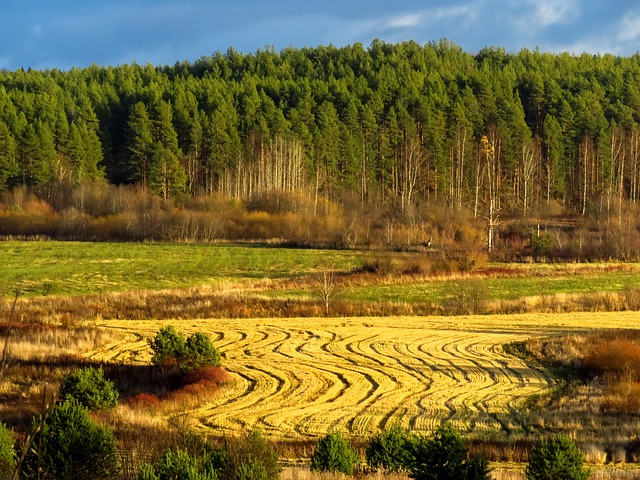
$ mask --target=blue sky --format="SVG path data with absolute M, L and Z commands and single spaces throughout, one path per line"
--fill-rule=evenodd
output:
M 633 54 L 640 50 L 640 0 L 494 0 L 307 0 L 39 0 L 2 0 L 3 27 L 0 31 L 0 69 L 34 68 L 38 69 L 84 67 L 94 63 L 101 65 L 118 65 L 135 61 L 140 64 L 171 65 L 178 61 L 194 61 L 202 56 L 233 47 L 239 51 L 249 53 L 269 46 L 279 50 L 292 46 L 297 48 L 331 44 L 341 46 L 358 42 L 368 46 L 375 38 L 394 43 L 412 39 L 421 44 L 446 37 L 472 54 L 487 46 L 499 46 L 512 53 L 526 48 L 552 52 Z

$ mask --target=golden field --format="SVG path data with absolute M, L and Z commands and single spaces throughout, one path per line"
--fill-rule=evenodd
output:
M 511 421 L 506 413 L 530 395 L 547 391 L 555 382 L 549 375 L 504 352 L 502 345 L 514 341 L 607 328 L 638 328 L 640 312 L 533 314 L 443 317 L 325 318 L 179 320 L 99 321 L 96 326 L 124 335 L 85 355 L 95 361 L 149 364 L 150 351 L 145 339 L 170 323 L 184 333 L 199 331 L 210 334 L 223 354 L 223 366 L 231 373 L 233 381 L 208 401 L 178 415 L 186 422 L 211 433 L 234 434 L 257 428 L 272 438 L 295 440 L 319 436 L 338 429 L 350 435 L 365 437 L 396 422 L 417 431 L 429 431 L 448 419 L 464 432 L 488 432 L 518 427 L 503 423 Z

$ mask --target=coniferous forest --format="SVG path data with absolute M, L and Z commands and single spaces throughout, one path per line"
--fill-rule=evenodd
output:
M 0 72 L 0 186 L 4 224 L 0 234 L 56 233 L 16 218 L 16 193 L 34 195 L 59 214 L 73 205 L 75 217 L 63 236 L 82 236 L 76 221 L 78 214 L 103 217 L 102 227 L 116 238 L 181 238 L 182 233 L 149 233 L 152 228 L 128 236 L 122 219 L 114 229 L 104 225 L 135 202 L 198 211 L 211 197 L 228 199 L 224 212 L 238 208 L 280 213 L 282 197 L 306 205 L 308 218 L 321 215 L 340 217 L 341 244 L 367 244 L 375 228 L 387 243 L 398 233 L 388 224 L 419 226 L 420 233 L 402 233 L 396 243 L 424 242 L 430 239 L 461 241 L 470 236 L 490 250 L 507 244 L 559 253 L 586 248 L 588 239 L 603 256 L 627 259 L 638 257 L 638 223 L 635 206 L 640 199 L 640 53 L 630 57 L 556 54 L 525 50 L 513 54 L 491 46 L 471 55 L 447 40 L 427 44 L 374 42 L 369 46 L 269 49 L 246 55 L 233 50 L 170 66 L 130 65 L 47 71 L 22 70 Z M 209 236 L 234 238 L 305 237 L 281 231 L 241 233 L 226 223 Z M 93 211 L 81 200 L 88 190 L 112 189 L 109 200 Z M 447 225 L 468 223 L 479 226 L 476 234 L 450 229 Z M 375 220 L 355 227 L 348 214 Z M 563 227 L 554 234 L 540 232 L 541 218 L 547 218 L 544 228 Z M 93 237 L 102 238 L 94 224 Z M 319 238 L 308 230 L 307 238 Z

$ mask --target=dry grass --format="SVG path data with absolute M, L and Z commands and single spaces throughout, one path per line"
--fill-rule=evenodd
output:
M 608 322 L 627 328 L 635 327 L 639 314 L 621 314 L 535 315 L 462 317 L 314 319 L 253 319 L 180 322 L 180 330 L 208 332 L 224 354 L 223 363 L 235 380 L 207 403 L 191 410 L 189 416 L 196 426 L 221 433 L 235 433 L 256 427 L 275 439 L 302 439 L 310 436 L 317 437 L 331 430 L 341 430 L 355 436 L 365 437 L 396 421 L 416 431 L 428 432 L 445 420 L 453 421 L 466 435 L 483 436 L 491 432 L 516 433 L 544 428 L 539 419 L 517 413 L 517 407 L 529 394 L 546 392 L 554 383 L 551 377 L 502 352 L 500 345 L 516 340 L 596 329 Z M 144 337 L 154 333 L 163 323 L 156 321 L 108 321 L 102 325 L 128 334 L 127 340 L 95 351 L 89 356 L 93 361 L 147 363 L 150 357 Z

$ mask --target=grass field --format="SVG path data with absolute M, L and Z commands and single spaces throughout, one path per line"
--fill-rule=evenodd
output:
M 381 257 L 410 265 L 425 261 L 425 254 L 407 252 L 390 254 L 370 252 L 278 248 L 255 245 L 81 243 L 76 242 L 0 242 L 0 292 L 10 298 L 12 290 L 18 287 L 24 296 L 80 295 L 147 290 L 160 290 L 209 286 L 221 281 L 230 281 L 242 286 L 246 293 L 281 299 L 314 298 L 313 276 L 320 271 L 330 269 L 340 273 L 339 299 L 343 301 L 416 303 L 441 302 L 456 296 L 464 285 L 482 284 L 483 296 L 490 301 L 512 300 L 534 296 L 599 292 L 618 292 L 628 289 L 640 289 L 640 266 L 635 264 L 505 265 L 488 265 L 468 274 L 444 275 L 408 275 L 395 271 L 363 280 L 351 274 L 369 260 Z M 269 281 L 269 287 L 265 292 L 264 281 Z
M 256 428 L 276 438 L 299 439 L 315 437 L 337 429 L 354 436 L 365 436 L 398 422 L 416 431 L 428 432 L 445 420 L 450 420 L 466 433 L 522 433 L 525 428 L 511 412 L 529 395 L 541 393 L 553 386 L 554 380 L 546 374 L 503 352 L 502 344 L 535 336 L 567 334 L 601 328 L 605 324 L 619 328 L 636 328 L 640 317 L 638 313 L 598 314 L 546 315 L 331 319 L 262 319 L 181 321 L 174 326 L 185 332 L 202 331 L 211 335 L 224 355 L 223 364 L 235 380 L 210 402 L 184 413 L 196 426 L 220 433 L 236 433 Z M 145 339 L 168 322 L 151 321 L 109 321 L 100 327 L 125 333 L 124 340 L 111 343 L 89 354 L 94 361 L 148 363 L 150 355 Z
M 265 246 L 196 244 L 88 243 L 72 242 L 0 242 L 0 286 L 4 286 L 5 290 L 20 287 L 26 296 L 49 295 L 75 295 L 150 289 L 155 290 L 201 286 L 223 279 L 250 283 L 257 279 L 274 279 L 291 278 L 312 273 L 328 263 L 334 269 L 349 270 L 358 265 L 359 252 L 351 252 L 299 249 L 282 249 Z

